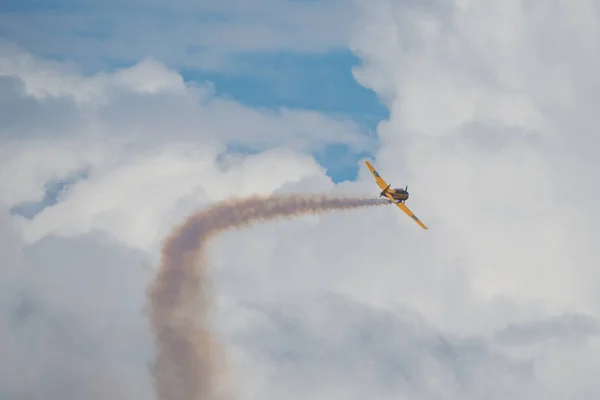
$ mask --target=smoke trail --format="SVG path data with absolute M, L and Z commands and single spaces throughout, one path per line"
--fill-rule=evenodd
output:
M 154 282 L 149 290 L 150 321 L 154 332 L 157 351 L 154 369 L 156 400 L 213 400 L 219 397 L 218 349 L 207 325 L 209 306 L 206 289 L 204 249 L 209 239 L 227 230 L 248 226 L 255 222 L 318 213 L 333 210 L 341 210 L 389 204 L 387 200 L 359 198 L 329 198 L 325 196 L 280 196 L 274 197 L 253 197 L 226 201 L 191 215 L 170 234 L 163 247 L 161 265 Z

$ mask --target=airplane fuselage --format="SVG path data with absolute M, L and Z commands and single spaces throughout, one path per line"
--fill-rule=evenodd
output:
M 408 192 L 403 189 L 388 189 L 385 194 L 381 194 L 380 196 L 387 197 L 386 194 L 389 194 L 395 201 L 401 201 L 403 202 L 409 198 L 409 196 Z

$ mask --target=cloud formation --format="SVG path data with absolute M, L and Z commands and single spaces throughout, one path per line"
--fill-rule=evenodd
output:
M 100 73 L 90 77 L 59 63 L 38 59 L 7 44 L 0 53 L 0 77 L 6 85 L 7 122 L 0 134 L 3 139 L 0 180 L 1 198 L 10 208 L 24 203 L 41 202 L 45 197 L 45 183 L 86 176 L 64 189 L 59 203 L 43 210 L 30 221 L 21 221 L 30 241 L 52 231 L 82 233 L 94 228 L 106 229 L 136 246 L 149 239 L 145 232 L 157 229 L 164 214 L 179 201 L 200 204 L 206 200 L 214 200 L 233 193 L 267 192 L 288 181 L 297 181 L 322 171 L 312 158 L 303 153 L 321 150 L 332 144 L 343 144 L 356 153 L 372 148 L 372 142 L 353 121 L 330 117 L 314 111 L 284 109 L 273 111 L 253 109 L 229 99 L 215 97 L 208 86 L 185 85 L 180 75 L 152 59 L 110 74 Z M 123 211 L 131 217 L 137 214 L 142 225 L 132 225 L 120 216 Z M 263 153 L 244 157 L 240 155 L 259 152 Z M 16 102 L 18 112 L 10 112 Z
M 144 296 L 146 283 L 151 279 L 151 272 L 143 268 L 145 255 L 117 244 L 98 235 L 89 235 L 70 239 L 46 238 L 21 251 L 13 231 L 9 237 L 13 241 L 2 240 L 0 247 L 2 256 L 0 310 L 0 394 L 7 398 L 87 398 L 94 399 L 151 397 L 150 382 L 146 368 L 152 357 L 151 337 L 137 299 Z M 0 229 L 5 230 L 7 225 L 2 223 Z
M 377 158 L 380 172 L 393 171 L 410 183 L 414 210 L 431 228 L 427 245 L 431 254 L 427 260 L 406 247 L 404 263 L 420 271 L 404 276 L 417 286 L 414 275 L 430 276 L 420 289 L 429 293 L 428 303 L 420 303 L 419 310 L 438 326 L 462 334 L 490 335 L 510 324 L 530 326 L 532 320 L 557 317 L 565 313 L 581 313 L 597 318 L 600 313 L 598 291 L 598 255 L 590 239 L 597 236 L 599 188 L 592 175 L 599 163 L 590 150 L 597 141 L 594 128 L 600 121 L 588 111 L 593 97 L 589 89 L 597 84 L 597 75 L 590 70 L 598 61 L 596 53 L 587 51 L 598 43 L 595 2 L 526 4 L 521 1 L 509 1 L 493 7 L 481 1 L 415 3 L 385 1 L 361 2 L 360 19 L 350 46 L 363 58 L 364 65 L 354 71 L 358 80 L 379 93 L 387 102 L 392 116 L 378 132 L 383 145 Z M 532 329 L 528 346 L 504 351 L 530 360 L 535 372 L 530 382 L 512 384 L 535 398 L 559 398 L 565 395 L 581 398 L 600 389 L 588 376 L 597 367 L 597 334 L 566 318 L 565 326 L 590 332 L 591 337 L 578 343 L 556 336 L 557 346 L 539 343 L 546 334 Z M 566 368 L 579 363 L 582 376 L 561 376 L 549 366 L 553 362 Z M 405 300 L 412 305 L 418 297 Z
M 112 73 L 84 74 L 72 65 L 39 58 L 3 42 L 0 52 L 0 73 L 4 118 L 0 131 L 0 199 L 2 216 L 2 273 L 5 286 L 1 303 L 0 329 L 3 377 L 2 393 L 12 397 L 45 395 L 49 399 L 69 397 L 108 398 L 153 397 L 148 367 L 154 354 L 143 309 L 146 285 L 152 276 L 162 240 L 172 225 L 197 208 L 232 195 L 267 194 L 277 190 L 294 192 L 294 184 L 330 189 L 332 182 L 310 154 L 332 144 L 342 144 L 360 152 L 372 145 L 353 122 L 310 111 L 284 109 L 277 111 L 252 109 L 229 99 L 215 97 L 209 87 L 185 84 L 179 74 L 150 59 Z M 7 213 L 28 206 L 36 212 L 26 217 Z

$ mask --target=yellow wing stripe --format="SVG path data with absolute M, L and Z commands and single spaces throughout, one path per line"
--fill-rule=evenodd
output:
M 388 185 L 374 168 L 368 161 L 365 161 L 365 163 L 371 172 L 375 179 L 377 184 L 382 190 L 386 189 Z
M 404 203 L 396 203 L 399 208 L 403 211 L 409 216 L 418 224 L 424 229 L 426 230 L 428 229 L 419 219 Z

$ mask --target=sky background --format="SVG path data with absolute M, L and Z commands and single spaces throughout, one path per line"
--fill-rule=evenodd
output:
M 594 239 L 599 236 L 598 125 L 600 49 L 600 2 L 589 0 L 567 2 L 356 0 L 87 1 L 8 1 L 0 8 L 0 398 L 91 399 L 154 398 L 149 368 L 155 350 L 144 311 L 147 285 L 153 279 L 163 238 L 191 212 L 233 195 L 305 192 L 377 196 L 378 189 L 362 161 L 369 157 L 383 177 L 394 186 L 410 186 L 408 205 L 430 229 L 425 232 L 396 208 L 386 207 L 277 222 L 224 234 L 210 248 L 214 330 L 226 355 L 228 387 L 238 399 L 481 399 L 595 399 L 600 391 L 600 256 Z

